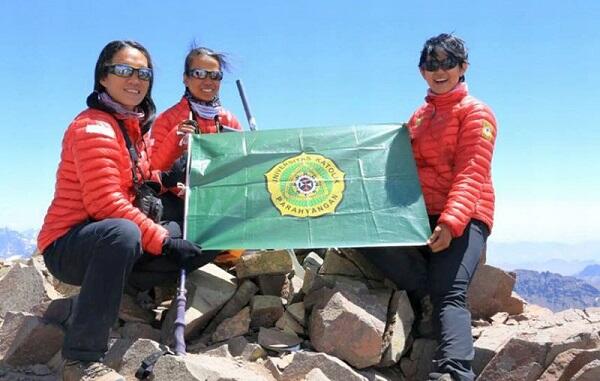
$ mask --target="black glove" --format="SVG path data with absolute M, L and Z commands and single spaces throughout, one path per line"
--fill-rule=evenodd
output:
M 187 240 L 180 238 L 172 238 L 168 237 L 164 240 L 162 251 L 163 255 L 169 256 L 181 267 L 188 267 L 196 257 L 202 254 L 201 247 Z
M 184 155 L 177 159 L 174 163 L 170 169 L 166 171 L 161 173 L 161 182 L 164 188 L 171 188 L 176 186 L 178 182 L 181 183 L 185 183 L 186 177 L 187 157 L 188 156 Z

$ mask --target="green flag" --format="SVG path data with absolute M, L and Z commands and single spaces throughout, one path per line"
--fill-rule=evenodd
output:
M 396 124 L 357 126 L 272 130 L 204 135 L 194 135 L 190 141 L 189 152 L 191 162 L 186 203 L 186 237 L 207 249 L 260 249 L 395 246 L 423 245 L 431 233 L 406 128 Z

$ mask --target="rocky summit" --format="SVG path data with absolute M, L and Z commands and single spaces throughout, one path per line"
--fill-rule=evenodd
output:
M 329 249 L 311 252 L 287 250 L 248 252 L 236 259 L 232 257 L 205 266 L 188 275 L 185 336 L 188 354 L 180 356 L 171 354 L 175 316 L 174 301 L 176 289 L 158 288 L 134 295 L 125 293 L 104 363 L 132 381 L 142 362 L 152 357 L 156 359 L 150 380 L 265 380 L 422 381 L 427 378 L 436 344 L 427 328 L 431 316 L 415 313 L 405 292 L 397 289 L 366 260 L 358 249 Z M 482 263 L 478 269 L 469 292 L 475 355 L 473 366 L 481 381 L 528 380 L 590 381 L 600 379 L 600 308 L 569 309 L 557 312 L 527 302 L 513 291 L 517 275 Z M 59 380 L 62 361 L 60 350 L 72 303 L 76 301 L 79 288 L 61 283 L 48 274 L 39 255 L 30 259 L 0 262 L 0 380 Z

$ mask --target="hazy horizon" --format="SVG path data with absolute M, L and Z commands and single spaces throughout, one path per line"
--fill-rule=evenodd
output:
M 568 276 L 574 275 L 589 265 L 600 264 L 600 240 L 592 240 L 584 242 L 576 243 L 519 241 L 515 242 L 499 242 L 489 241 L 486 254 L 487 258 L 486 263 L 507 270 L 525 269 L 539 271 L 548 271 Z M 11 228 L 7 226 L 0 226 L 0 231 L 6 229 L 35 238 L 38 229 L 33 228 L 21 230 Z

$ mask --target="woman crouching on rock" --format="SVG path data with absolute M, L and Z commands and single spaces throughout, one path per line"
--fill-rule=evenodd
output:
M 96 63 L 94 90 L 87 99 L 88 108 L 79 114 L 68 127 L 63 139 L 61 157 L 56 177 L 55 193 L 38 237 L 38 248 L 43 254 L 47 268 L 58 279 L 69 284 L 81 286 L 80 293 L 72 307 L 66 330 L 62 353 L 66 361 L 63 370 L 63 380 L 88 380 L 109 381 L 124 380 L 118 373 L 102 364 L 101 360 L 107 349 L 110 328 L 117 320 L 122 294 L 127 286 L 129 290 L 147 290 L 157 285 L 176 281 L 181 266 L 190 271 L 212 260 L 213 254 L 202 252 L 200 247 L 182 238 L 179 224 L 161 220 L 161 206 L 155 193 L 161 191 L 161 172 L 155 169 L 166 165 L 150 160 L 147 152 L 146 135 L 155 113 L 155 106 L 151 96 L 153 80 L 153 68 L 150 53 L 140 44 L 133 41 L 112 41 L 103 48 Z M 178 142 L 173 141 L 173 150 Z

